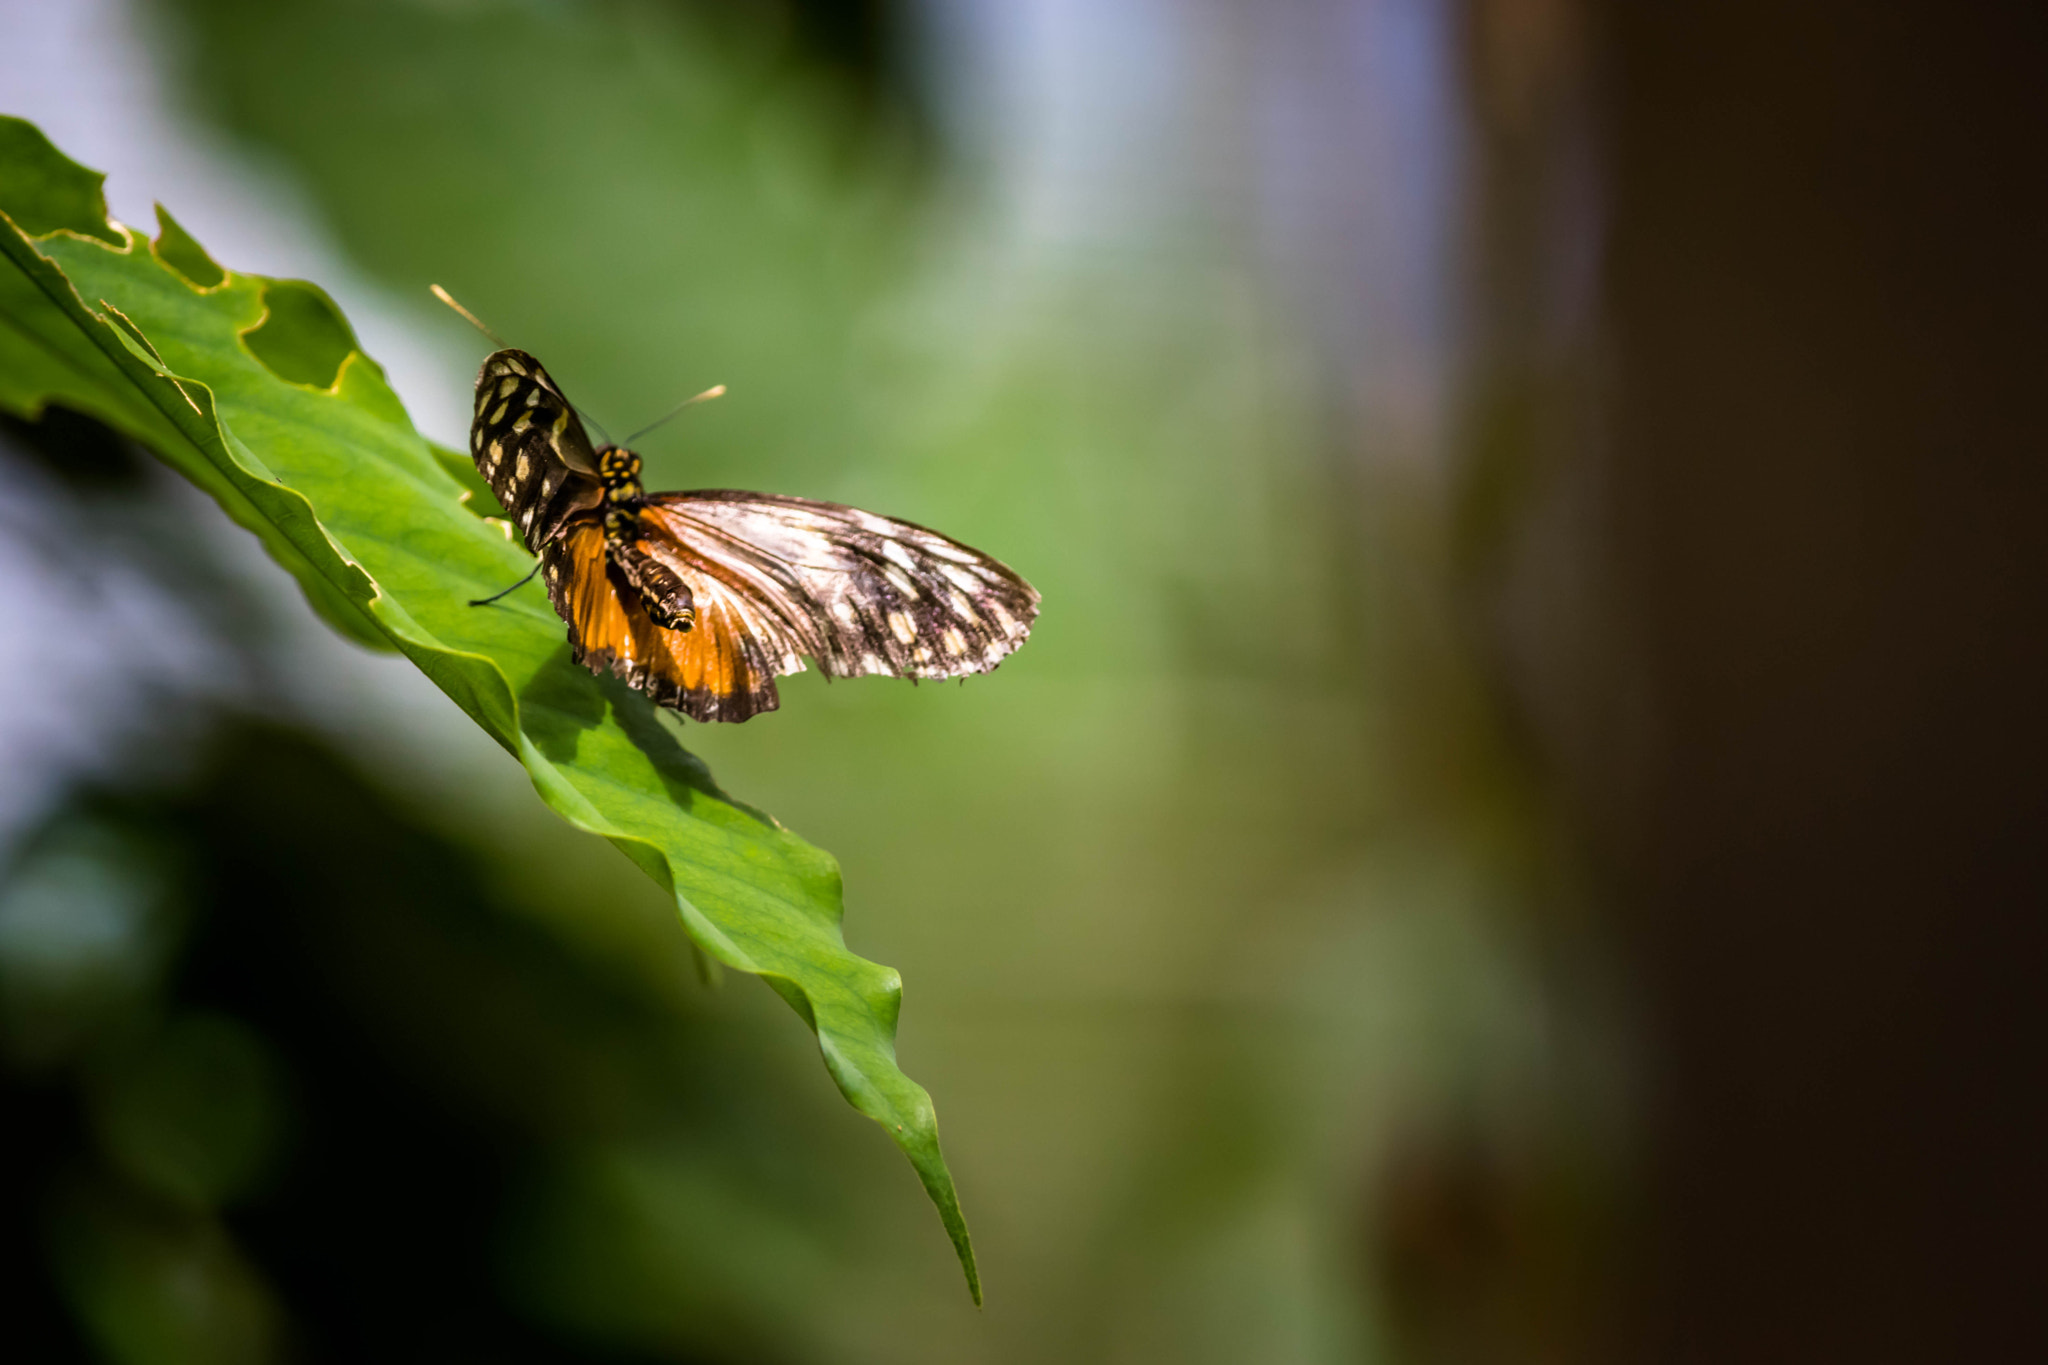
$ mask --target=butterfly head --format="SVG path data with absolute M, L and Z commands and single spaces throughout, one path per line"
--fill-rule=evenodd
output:
M 630 450 L 616 446 L 606 446 L 598 451 L 598 475 L 604 486 L 606 501 L 615 504 L 637 501 L 645 495 L 640 481 L 641 461 L 639 456 Z

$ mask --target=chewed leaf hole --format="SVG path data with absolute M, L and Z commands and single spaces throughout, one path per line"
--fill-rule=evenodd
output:
M 273 281 L 264 287 L 265 318 L 242 335 L 243 343 L 254 357 L 281 380 L 327 390 L 335 384 L 344 361 L 358 346 L 352 332 L 329 297 L 316 287 L 299 281 Z
M 197 289 L 204 290 L 215 288 L 226 281 L 226 273 L 162 206 L 158 204 L 156 211 L 160 232 L 151 247 L 157 259 Z

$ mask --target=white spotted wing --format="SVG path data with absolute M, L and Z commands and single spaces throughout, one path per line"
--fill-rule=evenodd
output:
M 471 439 L 472 459 L 532 552 L 557 535 L 569 518 L 599 505 L 603 498 L 593 449 L 578 415 L 540 363 L 524 351 L 506 349 L 488 356 L 478 376 Z
M 642 546 L 670 563 L 701 600 L 739 599 L 777 674 L 799 672 L 807 655 L 830 677 L 880 675 L 922 679 L 954 678 L 989 671 L 1025 641 L 1039 608 L 1039 593 L 999 561 L 927 528 L 832 503 L 794 497 L 725 490 L 651 494 L 641 510 Z

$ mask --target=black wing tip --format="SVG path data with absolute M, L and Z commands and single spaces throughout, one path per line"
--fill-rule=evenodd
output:
M 486 357 L 479 368 L 477 383 L 479 387 L 489 380 L 514 372 L 546 378 L 546 371 L 539 361 L 530 353 L 518 348 L 507 347 L 495 351 Z

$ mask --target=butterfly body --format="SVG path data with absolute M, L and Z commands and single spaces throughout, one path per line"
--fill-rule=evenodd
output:
M 647 499 L 639 477 L 641 462 L 636 453 L 614 446 L 604 446 L 597 451 L 598 476 L 603 486 L 603 519 L 606 555 L 611 569 L 624 579 L 626 588 L 638 596 L 640 606 L 657 626 L 687 632 L 695 626 L 694 596 L 682 577 L 644 548 L 640 516 Z
M 961 677 L 991 669 L 1026 639 L 1040 603 L 1038 593 L 1004 564 L 926 528 L 827 502 L 729 490 L 647 494 L 640 480 L 640 457 L 621 446 L 593 447 L 572 407 L 533 356 L 503 349 L 487 359 L 478 378 L 471 455 L 541 567 L 551 602 L 567 623 L 575 658 L 596 672 L 615 674 L 656 701 L 700 720 L 741 721 L 779 705 L 774 677 L 802 670 L 806 656 L 829 676 Z

